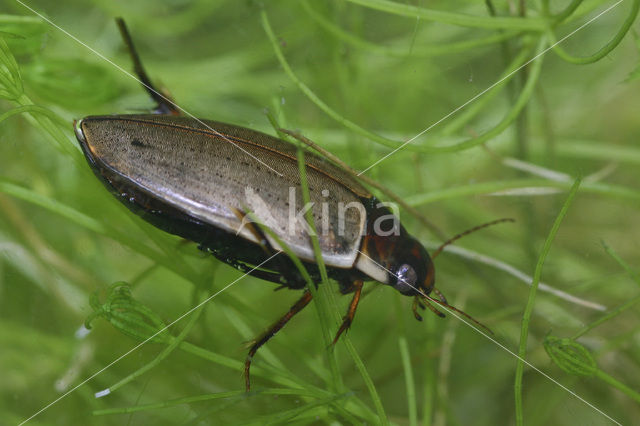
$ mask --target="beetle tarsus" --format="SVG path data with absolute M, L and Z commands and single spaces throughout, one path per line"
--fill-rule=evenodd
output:
M 360 298 L 363 285 L 363 280 L 357 280 L 351 285 L 354 289 L 354 294 L 349 306 L 347 313 L 344 317 L 343 321 L 334 338 L 331 345 L 334 347 L 342 333 L 348 330 L 353 320 Z
M 427 307 L 438 316 L 442 318 L 446 317 L 447 316 L 429 303 L 428 299 L 424 298 L 423 301 L 426 306 Z
M 418 308 L 421 308 L 422 310 L 426 309 L 425 305 L 422 302 L 419 297 L 420 296 L 415 296 L 414 299 L 412 306 L 412 311 L 416 320 L 421 321 L 423 320 L 423 318 L 418 312 Z
M 246 391 L 250 392 L 250 368 L 253 358 L 260 347 L 266 343 L 281 329 L 285 326 L 290 319 L 307 306 L 312 299 L 312 294 L 306 290 L 305 291 L 301 298 L 290 308 L 288 312 L 284 315 L 254 341 L 249 351 L 244 365 L 245 387 Z

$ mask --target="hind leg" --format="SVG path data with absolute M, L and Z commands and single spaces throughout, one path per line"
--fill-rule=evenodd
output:
M 121 35 L 129 53 L 134 66 L 135 73 L 145 89 L 157 104 L 154 114 L 163 114 L 180 115 L 180 111 L 169 95 L 156 88 L 148 76 L 143 66 L 139 56 L 136 50 L 129 32 L 123 19 L 121 18 L 116 18 L 116 22 L 119 28 Z
M 289 320 L 307 306 L 312 299 L 311 293 L 306 289 L 303 296 L 290 308 L 288 312 L 284 315 L 254 341 L 247 356 L 244 367 L 245 382 L 245 386 L 247 393 L 250 389 L 250 368 L 252 360 L 259 348 L 266 343 L 280 330 L 286 325 Z

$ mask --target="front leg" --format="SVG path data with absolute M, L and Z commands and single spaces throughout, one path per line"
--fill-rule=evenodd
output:
M 343 318 L 343 322 L 338 330 L 334 339 L 333 340 L 332 345 L 335 345 L 342 333 L 348 330 L 353 320 L 360 298 L 363 285 L 363 280 L 357 280 L 352 283 L 350 287 L 343 289 L 343 293 L 355 292 L 354 294 L 346 314 Z

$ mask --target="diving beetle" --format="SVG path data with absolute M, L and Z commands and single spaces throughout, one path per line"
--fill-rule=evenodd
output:
M 245 386 L 250 389 L 249 370 L 256 351 L 313 299 L 304 279 L 287 256 L 274 256 L 281 248 L 278 243 L 247 218 L 247 210 L 274 233 L 300 258 L 315 283 L 321 281 L 308 231 L 300 222 L 299 209 L 291 204 L 302 204 L 301 183 L 297 161 L 297 147 L 288 142 L 260 132 L 237 126 L 183 115 L 170 99 L 155 89 L 143 67 L 123 19 L 116 20 L 133 63 L 136 74 L 157 105 L 152 114 L 90 116 L 74 122 L 76 137 L 92 170 L 111 192 L 131 210 L 158 228 L 199 244 L 199 248 L 246 273 L 286 288 L 303 290 L 303 294 L 288 312 L 253 342 L 245 362 Z M 428 300 L 450 307 L 443 295 L 434 289 L 435 272 L 431 258 L 421 243 L 409 234 L 385 204 L 380 202 L 350 174 L 317 155 L 306 152 L 305 161 L 313 216 L 319 229 L 323 224 L 323 232 L 318 232 L 318 240 L 329 277 L 338 282 L 342 294 L 354 293 L 346 314 L 335 336 L 333 344 L 352 323 L 365 281 L 375 281 L 391 286 L 403 295 L 414 296 L 413 311 L 417 319 L 422 319 L 416 309 L 428 307 L 439 315 L 444 315 L 429 304 Z M 439 299 L 428 297 L 433 290 Z

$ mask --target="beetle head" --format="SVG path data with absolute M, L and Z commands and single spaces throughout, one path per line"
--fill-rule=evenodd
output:
M 356 266 L 360 271 L 377 281 L 391 286 L 403 295 L 412 296 L 419 295 L 423 297 L 430 294 L 434 287 L 435 279 L 435 270 L 431 258 L 421 243 L 410 235 L 402 228 L 401 234 L 392 236 L 385 236 L 367 235 L 361 247 L 361 255 Z
M 429 295 L 434 287 L 435 281 L 435 269 L 430 257 L 426 250 L 420 242 L 412 237 L 406 236 L 402 240 L 401 244 L 397 244 L 393 252 L 390 257 L 389 270 L 391 271 L 387 283 L 403 295 L 411 296 L 422 295 Z

